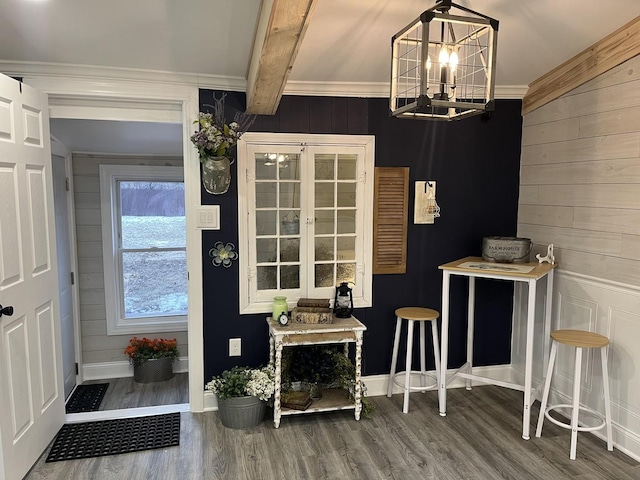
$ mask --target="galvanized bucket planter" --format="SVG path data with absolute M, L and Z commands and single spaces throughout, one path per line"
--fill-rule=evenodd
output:
M 242 397 L 234 397 L 223 400 L 218 400 L 219 413 L 222 424 L 227 428 L 238 429 L 245 429 L 254 427 L 258 425 L 263 421 L 265 413 L 266 402 L 261 400 L 257 397 L 251 396 L 244 396 Z
M 134 361 L 133 365 L 134 369 L 134 381 L 140 383 L 149 383 L 167 381 L 173 377 L 173 358 L 169 357 L 165 357 L 163 358 L 151 359 L 140 361 Z

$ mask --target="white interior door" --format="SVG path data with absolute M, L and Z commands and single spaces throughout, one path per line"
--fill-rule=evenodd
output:
M 71 249 L 69 232 L 68 205 L 67 199 L 68 191 L 68 185 L 66 171 L 65 158 L 57 155 L 52 155 L 52 164 L 54 199 L 58 273 L 61 330 L 64 395 L 66 400 L 76 384 L 74 318 L 71 265 Z
M 55 229 L 47 99 L 45 95 L 4 75 L 0 76 L 0 305 L 13 307 L 13 314 L 0 316 L 0 478 L 11 480 L 22 478 L 44 450 L 64 422 L 64 399 L 63 390 Z

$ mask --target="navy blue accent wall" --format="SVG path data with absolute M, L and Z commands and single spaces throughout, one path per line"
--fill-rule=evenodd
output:
M 394 309 L 403 306 L 424 306 L 441 310 L 441 273 L 437 266 L 469 255 L 481 255 L 481 237 L 491 235 L 512 236 L 516 234 L 522 118 L 520 100 L 497 100 L 495 110 L 489 119 L 478 116 L 455 122 L 400 120 L 389 116 L 387 99 L 283 96 L 276 116 L 258 116 L 251 130 L 284 133 L 375 134 L 375 166 L 410 166 L 410 193 L 407 273 L 402 275 L 373 275 L 373 308 L 356 309 L 355 315 L 369 328 L 365 335 L 363 357 L 363 375 L 388 374 L 395 324 Z M 234 163 L 232 167 L 233 181 L 227 194 L 214 196 L 202 191 L 202 204 L 219 204 L 221 208 L 221 230 L 203 232 L 203 260 L 205 379 L 235 365 L 259 365 L 268 362 L 268 337 L 265 315 L 238 315 L 238 282 L 240 273 L 236 262 L 231 268 L 213 267 L 208 252 L 216 241 L 238 243 L 237 208 L 237 171 Z M 476 284 L 476 321 L 474 365 L 494 365 L 510 363 L 511 325 L 513 285 L 509 282 L 478 280 Z M 466 307 L 467 285 L 465 280 L 454 277 L 451 282 L 450 367 L 461 366 L 466 355 Z M 437 184 L 437 199 L 443 215 L 432 225 L 413 225 L 413 183 L 422 180 L 435 180 Z M 245 93 L 228 92 L 226 100 L 227 117 L 245 109 Z M 228 357 L 228 338 L 242 337 L 242 357 Z M 200 90 L 201 110 L 206 111 L 213 98 L 213 90 Z M 433 368 L 433 359 L 428 355 L 428 368 Z M 418 366 L 419 357 L 415 348 L 414 362 Z M 404 358 L 404 337 L 400 354 Z

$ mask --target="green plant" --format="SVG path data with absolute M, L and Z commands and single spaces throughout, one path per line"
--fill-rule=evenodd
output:
M 129 344 L 125 349 L 124 352 L 129 358 L 131 362 L 162 358 L 171 358 L 173 361 L 179 354 L 177 346 L 177 339 L 160 339 L 156 338 L 152 340 L 145 337 L 141 339 L 134 337 L 130 339 Z
M 347 389 L 351 400 L 355 400 L 355 366 L 349 358 L 344 354 L 341 346 L 312 345 L 310 346 L 299 346 L 283 349 L 282 374 L 283 390 L 291 390 L 293 382 L 308 382 L 317 383 L 325 387 L 337 387 Z M 375 408 L 366 396 L 366 385 L 361 380 L 360 384 L 361 390 L 362 411 L 363 417 L 370 418 Z
M 212 391 L 217 394 L 219 400 L 235 397 L 250 396 L 254 396 L 260 398 L 260 400 L 267 400 L 273 395 L 275 388 L 275 374 L 273 368 L 269 367 L 256 368 L 242 367 L 236 366 L 231 369 L 223 371 L 220 376 L 214 376 L 211 381 L 206 384 L 205 388 Z

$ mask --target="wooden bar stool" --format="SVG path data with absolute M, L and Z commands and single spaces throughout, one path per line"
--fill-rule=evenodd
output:
M 601 429 L 606 426 L 607 446 L 608 451 L 613 451 L 610 399 L 607 359 L 607 354 L 609 339 L 602 335 L 592 332 L 577 330 L 556 330 L 551 333 L 552 343 L 551 352 L 537 426 L 536 437 L 540 437 L 545 417 L 555 424 L 564 428 L 571 429 L 571 436 L 570 459 L 576 460 L 577 435 L 578 431 L 592 431 Z M 604 393 L 605 415 L 587 407 L 581 406 L 579 402 L 581 381 L 582 353 L 583 348 L 599 348 L 601 352 L 602 369 Z M 547 406 L 552 375 L 557 352 L 558 344 L 568 345 L 576 348 L 572 404 L 562 404 Z M 578 419 L 580 410 L 590 413 L 599 419 L 601 423 L 595 426 L 579 426 Z M 563 408 L 571 410 L 571 423 L 562 422 L 550 416 L 550 411 Z
M 437 389 L 440 369 L 440 356 L 438 338 L 437 320 L 440 312 L 427 308 L 417 307 L 404 307 L 394 310 L 397 318 L 387 396 L 391 398 L 394 383 L 404 389 L 404 396 L 403 413 L 408 413 L 409 397 L 410 391 L 424 391 Z M 425 322 L 431 322 L 435 364 L 435 374 L 426 372 L 425 333 Z M 396 373 L 397 359 L 403 318 L 408 321 L 405 370 Z M 413 330 L 415 321 L 420 322 L 420 371 L 412 371 L 411 365 L 413 342 Z M 421 386 L 411 386 L 411 374 L 420 374 Z M 432 377 L 435 381 L 430 386 L 426 384 L 426 376 Z M 400 376 L 404 377 L 402 383 L 398 380 Z

